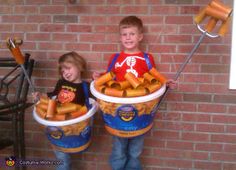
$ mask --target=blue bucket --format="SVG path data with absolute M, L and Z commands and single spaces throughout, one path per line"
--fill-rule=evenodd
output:
M 97 91 L 94 86 L 94 82 L 92 82 L 90 86 L 91 93 L 97 98 L 97 101 L 102 112 L 103 119 L 105 123 L 105 127 L 108 132 L 113 135 L 125 138 L 134 137 L 142 135 L 149 131 L 153 125 L 153 121 L 155 117 L 155 113 L 157 112 L 157 105 L 161 96 L 163 95 L 167 87 L 164 85 L 157 91 L 148 95 L 139 97 L 133 97 L 125 98 L 108 96 Z
M 52 145 L 52 147 L 56 150 L 68 153 L 72 153 L 81 152 L 88 148 L 91 142 L 92 116 L 96 113 L 97 109 L 97 104 L 93 99 L 89 99 L 90 103 L 92 104 L 92 108 L 84 115 L 74 119 L 63 121 L 51 121 L 43 119 L 36 113 L 36 109 L 34 107 L 33 115 L 34 119 L 39 123 L 45 126 L 45 132 L 48 139 Z

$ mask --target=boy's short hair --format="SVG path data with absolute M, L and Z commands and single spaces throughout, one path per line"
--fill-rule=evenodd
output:
M 76 53 L 76 52 L 73 51 L 71 52 L 66 53 L 59 57 L 58 63 L 59 65 L 59 73 L 61 76 L 61 71 L 63 64 L 64 63 L 66 62 L 74 64 L 81 72 L 82 74 L 86 69 L 86 62 L 83 57 Z
M 128 16 L 124 18 L 120 21 L 119 26 L 120 29 L 124 28 L 128 28 L 132 26 L 133 26 L 137 27 L 140 33 L 143 33 L 143 24 L 141 19 L 135 16 Z

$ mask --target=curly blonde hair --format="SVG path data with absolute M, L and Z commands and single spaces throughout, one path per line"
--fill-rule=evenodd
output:
M 76 52 L 73 51 L 71 52 L 66 53 L 59 57 L 58 63 L 59 65 L 58 71 L 59 71 L 60 76 L 62 76 L 61 73 L 61 71 L 63 63 L 67 63 L 66 62 L 74 64 L 78 69 L 79 70 L 81 71 L 81 74 L 85 72 L 86 68 L 86 62 L 83 57 L 76 53 Z

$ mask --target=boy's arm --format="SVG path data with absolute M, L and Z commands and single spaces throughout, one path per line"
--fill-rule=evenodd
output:
M 92 80 L 95 80 L 99 78 L 99 77 L 107 72 L 110 65 L 112 61 L 115 56 L 115 54 L 113 54 L 109 59 L 108 64 L 106 70 L 106 72 L 96 72 L 98 71 L 93 72 L 92 78 L 94 79 Z

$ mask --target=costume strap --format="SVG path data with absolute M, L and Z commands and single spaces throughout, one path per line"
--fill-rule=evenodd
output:
M 116 53 L 112 60 L 112 61 L 107 70 L 107 72 L 110 72 L 112 69 L 116 61 L 120 54 L 118 53 Z
M 89 102 L 89 92 L 87 83 L 84 81 L 82 82 L 83 88 L 83 89 L 85 96 L 85 103 L 87 108 L 90 109 L 92 108 L 92 106 Z
M 148 66 L 148 70 L 149 70 L 153 67 L 151 63 L 147 53 L 144 53 L 144 57 L 147 65 Z

